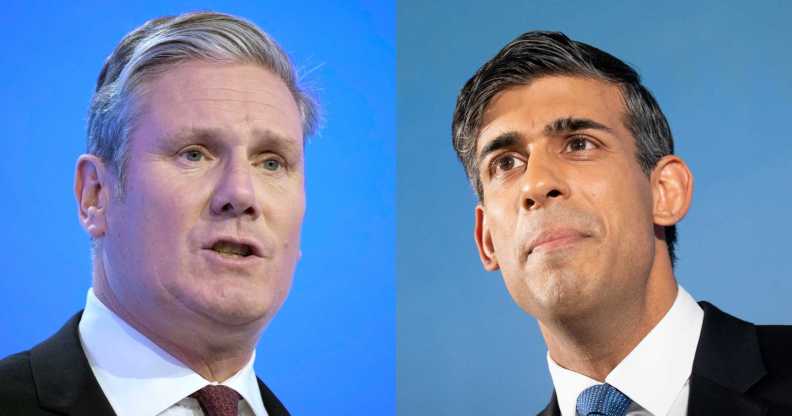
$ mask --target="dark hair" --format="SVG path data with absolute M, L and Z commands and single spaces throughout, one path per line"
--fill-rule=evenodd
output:
M 464 86 L 458 96 L 452 124 L 453 145 L 478 196 L 479 200 L 483 200 L 483 191 L 476 159 L 476 149 L 484 111 L 491 99 L 501 92 L 513 86 L 525 85 L 540 77 L 555 75 L 578 76 L 603 80 L 619 86 L 626 110 L 623 123 L 636 140 L 637 160 L 644 173 L 649 175 L 660 158 L 673 153 L 673 138 L 666 119 L 654 97 L 641 83 L 637 72 L 618 58 L 587 44 L 575 41 L 558 32 L 532 31 L 521 35 L 509 43 L 493 58 L 484 64 Z M 675 226 L 667 226 L 664 230 L 672 265 L 676 260 L 674 248 L 677 237 Z

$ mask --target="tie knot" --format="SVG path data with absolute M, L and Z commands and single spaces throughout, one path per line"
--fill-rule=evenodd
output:
M 237 416 L 238 408 L 238 403 L 241 397 L 236 391 L 228 387 L 220 385 L 208 385 L 192 394 L 191 397 L 197 399 L 206 416 Z
M 576 410 L 580 416 L 593 416 L 597 415 L 610 416 L 624 416 L 631 402 L 629 398 L 617 389 L 609 384 L 600 384 L 588 388 L 581 392 L 577 399 L 576 406 Z

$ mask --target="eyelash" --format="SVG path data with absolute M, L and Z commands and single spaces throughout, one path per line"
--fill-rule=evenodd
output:
M 491 176 L 497 176 L 499 172 L 497 171 L 500 166 L 500 162 L 507 160 L 511 160 L 514 161 L 511 167 L 503 172 L 507 172 L 513 170 L 518 163 L 524 163 L 523 161 L 514 155 L 514 153 L 504 153 L 504 154 L 497 156 L 492 159 L 490 163 L 489 170 Z
M 211 158 L 204 149 L 193 147 L 189 147 L 179 152 L 179 157 L 185 158 L 190 163 L 198 163 Z M 275 172 L 286 169 L 289 165 L 283 159 L 274 155 L 270 155 L 255 164 L 261 166 L 268 171 Z M 191 154 L 194 153 L 200 155 L 203 160 L 191 160 L 187 159 L 187 155 Z M 267 169 L 266 164 L 270 161 L 277 162 L 278 165 L 276 169 Z
M 564 152 L 583 152 L 593 150 L 599 147 L 598 144 L 591 139 L 587 137 L 583 136 L 571 136 L 566 142 L 564 146 Z M 577 142 L 584 142 L 591 145 L 592 149 L 573 150 L 567 151 L 567 150 L 572 144 Z
M 274 172 L 282 170 L 285 170 L 288 166 L 287 164 L 282 158 L 273 156 L 271 155 L 257 163 L 257 164 L 262 166 L 265 169 L 269 171 Z M 274 170 L 271 170 L 264 167 L 268 161 L 273 161 L 278 163 L 278 168 Z
M 193 147 L 189 147 L 179 152 L 178 156 L 184 158 L 190 163 L 194 163 L 201 162 L 198 160 L 190 160 L 185 157 L 189 154 L 194 153 L 199 154 L 204 160 L 209 158 L 205 150 L 200 148 Z
M 571 136 L 565 143 L 563 148 L 565 153 L 585 152 L 597 149 L 600 146 L 593 140 L 584 136 Z M 495 157 L 491 161 L 489 167 L 490 176 L 497 176 L 500 162 L 509 159 L 515 161 L 514 165 L 503 172 L 514 170 L 516 163 L 524 163 L 521 159 L 515 156 L 514 153 L 505 153 Z M 587 148 L 590 144 L 591 149 L 568 150 L 571 145 L 575 143 L 580 143 L 583 142 Z

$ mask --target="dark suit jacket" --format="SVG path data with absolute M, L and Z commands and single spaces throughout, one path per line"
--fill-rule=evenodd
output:
M 688 405 L 688 416 L 728 415 L 733 416 L 759 416 L 792 415 L 792 326 L 756 326 L 727 314 L 707 302 L 699 302 L 705 314 L 701 333 L 694 360 L 690 383 L 690 393 Z M 553 393 L 550 403 L 539 415 L 544 416 L 561 416 L 555 393 Z
M 115 414 L 92 373 L 78 338 L 78 324 L 82 313 L 78 313 L 67 322 L 56 334 L 30 350 L 10 356 L 0 361 L 0 415 L 5 416 L 83 415 L 100 416 Z M 270 416 L 289 416 L 288 411 L 259 378 L 258 382 L 264 405 Z

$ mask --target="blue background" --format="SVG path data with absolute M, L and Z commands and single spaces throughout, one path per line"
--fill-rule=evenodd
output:
M 212 9 L 247 17 L 275 37 L 306 75 L 308 84 L 317 92 L 326 120 L 319 136 L 308 142 L 306 159 L 308 208 L 303 229 L 302 256 L 289 299 L 264 334 L 258 348 L 256 371 L 295 415 L 386 415 L 395 413 L 394 177 L 395 173 L 395 17 L 394 1 L 295 2 L 285 1 L 239 2 L 202 1 L 86 2 L 30 2 L 4 3 L 0 26 L 0 89 L 3 98 L 0 111 L 3 130 L 0 181 L 2 188 L 0 247 L 0 301 L 4 305 L 0 323 L 0 357 L 28 348 L 55 332 L 74 313 L 83 306 L 91 278 L 88 237 L 78 224 L 72 186 L 75 158 L 85 150 L 86 110 L 102 63 L 123 35 L 152 17 L 200 9 Z
M 451 116 L 458 91 L 474 71 L 514 37 L 530 29 L 561 30 L 573 38 L 597 46 L 636 67 L 665 112 L 675 137 L 677 153 L 689 163 L 697 180 L 691 212 L 679 227 L 677 276 L 682 285 L 697 299 L 706 299 L 737 316 L 760 323 L 792 323 L 792 268 L 789 261 L 790 222 L 792 140 L 789 123 L 792 112 L 791 3 L 776 0 L 755 3 L 711 1 L 681 2 L 438 1 L 398 0 L 397 123 L 397 413 L 407 415 L 533 415 L 548 403 L 552 387 L 545 360 L 546 348 L 534 320 L 514 305 L 498 273 L 483 273 L 472 237 L 474 197 L 450 143 Z

